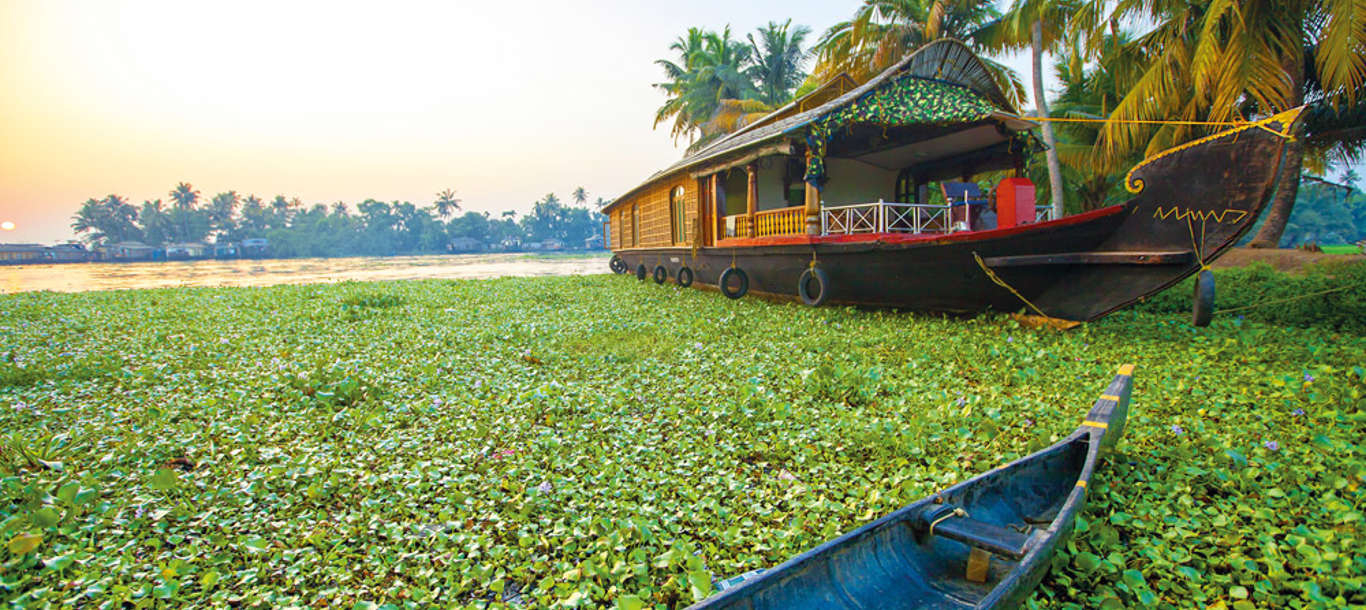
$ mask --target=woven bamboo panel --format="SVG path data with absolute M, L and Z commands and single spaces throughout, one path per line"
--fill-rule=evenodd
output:
M 658 184 L 621 203 L 613 213 L 613 247 L 618 248 L 645 247 L 664 247 L 676 245 L 673 241 L 672 215 L 669 205 L 669 194 L 675 187 L 682 186 L 684 190 L 685 224 L 683 231 L 685 239 L 680 245 L 691 245 L 698 211 L 697 194 L 697 182 L 684 174 L 673 180 Z M 639 243 L 631 244 L 631 215 L 633 206 L 638 206 L 640 216 Z

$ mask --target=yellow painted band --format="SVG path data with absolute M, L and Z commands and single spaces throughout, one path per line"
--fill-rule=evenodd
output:
M 1085 488 L 1087 487 L 1087 481 L 1083 479 L 1084 480 L 1078 480 L 1076 487 Z
M 1131 376 L 1133 372 L 1134 368 L 1134 364 L 1124 364 L 1119 367 L 1118 371 L 1118 375 Z
M 1106 394 L 1100 396 L 1100 400 L 1108 400 L 1117 402 L 1120 400 L 1120 396 Z
M 1085 420 L 1081 425 L 1086 426 L 1094 427 L 1102 429 L 1108 429 L 1108 424 L 1103 422 L 1097 422 L 1089 420 Z
M 1241 126 L 1223 131 L 1167 149 L 1145 159 L 1131 168 L 1125 176 L 1123 183 L 1126 190 L 1135 194 L 1140 193 L 1144 187 L 1143 180 L 1133 180 L 1132 175 L 1142 167 L 1161 158 L 1198 145 L 1249 129 L 1258 128 L 1264 129 L 1290 140 L 1290 128 L 1295 119 L 1300 113 L 1303 108 L 1294 108 L 1259 121 L 1248 123 Z M 1273 122 L 1280 122 L 1282 126 L 1282 131 L 1271 130 L 1267 125 Z

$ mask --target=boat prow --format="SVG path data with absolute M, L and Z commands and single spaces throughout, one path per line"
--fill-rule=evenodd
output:
M 1011 608 L 1019 604 L 1042 579 L 1057 548 L 1071 532 L 1101 454 L 1115 444 L 1123 432 L 1132 386 L 1132 365 L 1124 365 L 1075 431 L 1050 447 L 939 492 L 807 552 L 692 606 L 696 609 L 981 608 Z

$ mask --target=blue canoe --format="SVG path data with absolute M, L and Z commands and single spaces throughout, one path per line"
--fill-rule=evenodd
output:
M 993 608 L 1015 608 L 1041 580 L 1058 545 L 1071 533 L 1075 518 L 1084 504 L 1087 486 L 1100 455 L 1122 436 L 1132 387 L 1132 365 L 1123 365 L 1076 431 L 1052 446 L 951 487 L 813 549 L 690 607 L 694 609 L 750 609 Z

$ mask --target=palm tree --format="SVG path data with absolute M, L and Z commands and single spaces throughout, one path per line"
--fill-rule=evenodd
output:
M 749 72 L 758 90 L 758 100 L 771 107 L 787 103 L 793 92 L 807 76 L 800 70 L 809 53 L 801 47 L 812 30 L 808 27 L 800 25 L 791 29 L 791 18 L 782 24 L 771 22 L 757 30 L 758 41 L 753 33 L 747 36 L 750 45 L 755 51 L 752 65 Z
M 233 218 L 240 201 L 239 195 L 234 191 L 228 191 L 214 196 L 211 200 L 208 211 L 208 216 L 212 229 L 220 234 L 225 234 L 234 229 Z
M 1078 9 L 1071 0 L 1014 0 L 1007 13 L 995 22 L 983 29 L 981 37 L 989 48 L 999 51 L 1030 49 L 1032 64 L 1032 86 L 1037 116 L 1050 117 L 1047 99 L 1044 89 L 1043 63 L 1042 56 L 1045 51 L 1053 51 L 1066 36 L 1070 27 L 1069 19 Z M 1061 218 L 1064 213 L 1064 188 L 1057 140 L 1052 123 L 1044 121 L 1042 125 L 1042 135 L 1046 148 L 1045 153 L 1054 218 Z
M 576 203 L 580 205 L 586 203 L 588 196 L 586 190 L 582 186 L 578 186 L 571 194 L 571 196 Z
M 982 35 L 999 15 L 991 3 L 968 0 L 864 0 L 851 20 L 839 23 L 827 30 L 813 49 L 817 59 L 811 78 L 822 83 L 844 72 L 857 82 L 863 82 L 878 74 L 924 44 L 940 38 L 956 38 L 975 48 L 982 48 Z M 984 59 L 994 78 L 1011 103 L 1017 105 L 1024 96 L 1024 87 L 1014 72 L 1002 64 Z
M 437 198 L 433 205 L 439 216 L 443 219 L 450 217 L 453 213 L 461 209 L 460 205 L 461 200 L 455 197 L 455 192 L 451 189 L 445 189 L 437 193 Z
M 1355 106 L 1366 92 L 1366 35 L 1359 0 L 1247 0 L 1243 2 L 1170 0 L 1119 0 L 1107 12 L 1108 2 L 1091 0 L 1084 12 L 1105 17 L 1086 19 L 1101 29 L 1112 23 L 1136 21 L 1155 25 L 1131 43 L 1146 68 L 1111 114 L 1112 119 L 1178 120 L 1219 122 L 1241 120 L 1250 115 L 1266 115 L 1305 104 L 1336 109 Z M 1305 160 L 1307 120 L 1293 125 L 1271 207 L 1261 228 L 1249 246 L 1275 248 L 1290 216 Z M 1109 123 L 1102 134 L 1107 146 L 1118 150 L 1145 147 L 1151 154 L 1208 132 L 1185 125 L 1169 125 L 1153 130 L 1131 124 Z
M 90 233 L 85 239 L 91 243 L 102 242 L 118 242 L 136 239 L 142 235 L 136 224 L 137 216 L 137 209 L 123 198 L 113 193 L 101 200 L 89 198 L 76 213 L 72 228 L 76 233 Z
M 168 193 L 174 203 L 175 209 L 189 210 L 195 208 L 199 199 L 200 193 L 192 187 L 189 183 L 181 182 L 173 190 Z
M 690 28 L 686 36 L 679 38 L 668 47 L 677 54 L 681 63 L 663 59 L 654 62 L 665 70 L 667 81 L 653 85 L 669 97 L 656 113 L 655 127 L 668 120 L 673 120 L 671 135 L 676 139 L 687 136 L 695 148 L 720 136 L 729 128 L 713 122 L 722 101 L 728 99 L 748 99 L 754 95 L 755 89 L 745 70 L 754 49 L 732 37 L 730 29 L 728 25 L 720 32 L 707 32 L 698 28 Z

